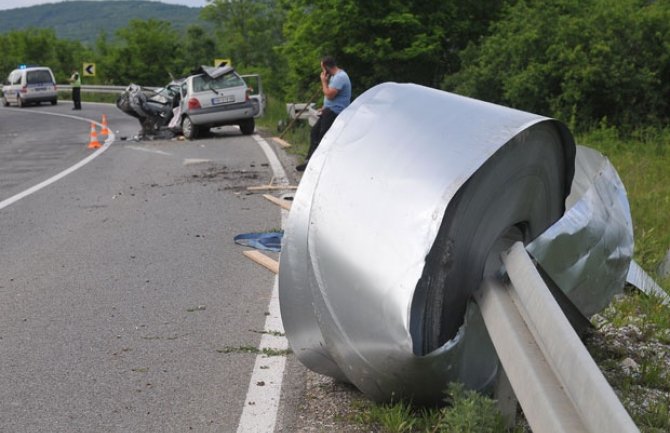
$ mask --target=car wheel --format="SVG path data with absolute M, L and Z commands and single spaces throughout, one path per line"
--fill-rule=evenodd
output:
M 6 108 L 7 107 L 10 105 L 8 100 L 5 98 L 3 98 L 3 104 Z
M 247 135 L 253 134 L 253 133 L 255 129 L 255 122 L 253 118 L 249 119 L 246 119 L 240 122 L 239 126 L 242 133 L 242 134 Z
M 19 97 L 17 97 L 17 106 L 20 108 L 24 107 L 25 104 L 23 100 Z
M 191 119 L 186 115 L 182 120 L 182 132 L 185 138 L 189 139 L 193 139 L 197 137 L 199 131 L 197 126 L 192 123 Z
M 51 101 L 51 105 L 57 105 L 58 102 L 57 99 L 55 99 Z

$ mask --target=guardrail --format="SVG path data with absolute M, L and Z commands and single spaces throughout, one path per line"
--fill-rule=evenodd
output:
M 513 390 L 534 433 L 639 433 L 639 431 L 563 313 L 521 243 L 516 243 L 502 258 L 511 282 L 507 284 L 491 279 L 485 281 L 476 296 L 485 324 Z
M 90 93 L 109 93 L 113 94 L 115 93 L 119 93 L 125 90 L 127 86 L 98 85 L 97 85 L 82 85 L 80 91 Z M 59 91 L 71 91 L 73 86 L 69 85 L 60 85 L 59 83 L 58 88 Z M 143 88 L 151 90 L 155 90 L 160 87 L 143 87 Z

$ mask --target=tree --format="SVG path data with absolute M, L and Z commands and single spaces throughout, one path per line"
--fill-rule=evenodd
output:
M 73 68 L 77 68 L 82 63 L 82 56 L 90 54 L 84 48 L 80 42 L 57 39 L 54 31 L 49 29 L 30 29 L 10 32 L 4 35 L 0 35 L 0 44 L 3 48 L 2 56 L 0 56 L 0 73 L 5 74 L 21 65 L 40 65 L 49 66 L 54 73 L 57 82 L 64 82 L 71 72 Z
M 14 31 L 10 32 L 3 36 L 2 51 L 2 59 L 3 69 L 7 69 L 11 70 L 18 67 L 20 64 L 35 65 L 50 65 L 56 60 L 56 50 L 54 42 L 56 39 L 55 33 L 51 30 L 41 29 L 27 29 L 29 30 Z
M 178 59 L 178 69 L 181 75 L 186 75 L 191 71 L 201 65 L 207 64 L 209 65 L 213 64 L 214 59 L 216 52 L 216 44 L 214 38 L 210 36 L 208 32 L 200 26 L 193 25 L 187 28 L 186 35 L 181 44 L 180 51 L 180 55 Z
M 146 21 L 132 20 L 128 26 L 117 31 L 119 42 L 115 45 L 109 48 L 108 56 L 103 59 L 104 66 L 108 79 L 113 83 L 124 83 L 133 82 L 146 86 L 163 84 L 176 74 L 175 60 L 178 53 L 179 44 L 177 35 L 172 28 L 169 22 L 150 19 Z
M 650 2 L 643 0 L 621 0 L 615 3 L 603 0 L 522 1 L 506 9 L 503 19 L 494 24 L 490 35 L 479 42 L 471 45 L 461 53 L 462 69 L 444 80 L 444 88 L 468 95 L 569 121 L 573 118 L 582 125 L 588 126 L 605 118 L 616 124 L 627 125 L 668 118 L 670 36 L 670 5 L 666 2 Z
M 351 76 L 355 94 L 383 81 L 402 81 L 437 86 L 445 73 L 454 71 L 459 66 L 456 52 L 471 39 L 478 37 L 488 28 L 488 22 L 497 16 L 503 2 L 498 1 L 466 2 L 438 0 L 424 0 L 409 2 L 397 0 L 284 0 L 283 5 L 288 10 L 284 28 L 285 42 L 280 50 L 290 66 L 288 73 L 290 92 L 304 95 L 311 93 L 305 89 L 314 87 L 319 69 L 319 58 L 326 54 L 334 55 Z
M 282 16 L 274 0 L 208 0 L 208 5 L 202 10 L 202 18 L 213 23 L 216 27 L 217 35 L 219 42 L 220 55 L 231 58 L 234 65 L 272 67 L 277 58 L 273 47 L 281 43 L 281 24 Z

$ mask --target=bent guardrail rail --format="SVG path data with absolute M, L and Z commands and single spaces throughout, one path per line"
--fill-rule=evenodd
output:
M 503 253 L 503 261 L 511 283 L 505 284 L 495 279 L 486 279 L 476 298 L 497 353 L 531 428 L 534 433 L 570 433 L 589 432 L 633 433 L 640 432 L 568 321 L 521 243 L 517 242 L 508 252 Z

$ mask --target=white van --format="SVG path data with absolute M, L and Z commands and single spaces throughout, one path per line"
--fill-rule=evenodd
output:
M 16 69 L 11 72 L 4 83 L 2 88 L 3 96 L 3 103 L 6 107 L 11 103 L 16 103 L 20 108 L 27 104 L 38 104 L 42 102 L 49 102 L 53 105 L 57 105 L 57 88 L 54 76 L 50 68 L 46 67 L 28 67 L 26 68 Z

